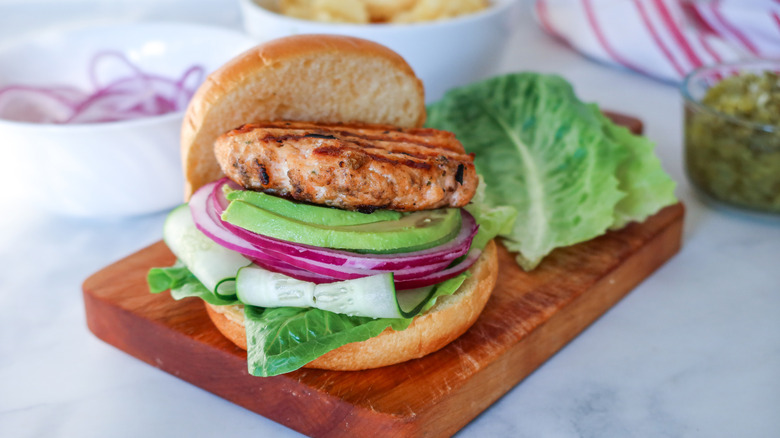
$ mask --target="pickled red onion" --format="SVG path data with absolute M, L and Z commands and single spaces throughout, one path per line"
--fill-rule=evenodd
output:
M 66 86 L 36 86 L 16 84 L 0 88 L 0 119 L 34 123 L 75 124 L 110 122 L 160 115 L 185 109 L 190 99 L 205 76 L 205 69 L 200 66 L 188 67 L 180 77 L 170 78 L 144 72 L 119 52 L 106 51 L 96 54 L 91 60 L 88 71 L 93 91 L 89 92 Z M 120 62 L 122 68 L 128 71 L 128 75 L 116 77 L 103 85 L 98 74 L 99 68 L 112 59 Z
M 253 233 L 222 221 L 220 216 L 226 204 L 221 187 L 228 182 L 224 179 L 203 186 L 191 197 L 190 208 L 196 226 L 214 241 L 226 248 L 240 252 L 264 268 L 302 280 L 323 283 L 363 277 L 384 272 L 394 272 L 396 287 L 400 290 L 411 289 L 435 284 L 462 273 L 474 263 L 480 254 L 479 250 L 469 251 L 471 242 L 478 228 L 472 216 L 462 210 L 463 222 L 461 232 L 453 241 L 428 250 L 393 255 L 389 258 L 384 255 L 360 254 L 287 242 Z M 467 253 L 465 258 L 449 268 L 453 260 Z
M 444 261 L 452 261 L 467 254 L 478 227 L 473 217 L 467 211 L 462 210 L 463 223 L 459 234 L 452 240 L 439 246 L 424 250 L 399 254 L 358 254 L 349 251 L 317 247 L 308 245 L 289 242 L 257 234 L 233 225 L 223 222 L 223 226 L 238 236 L 255 246 L 297 257 L 312 259 L 343 268 L 352 268 L 371 269 L 388 271 L 402 269 Z M 236 187 L 235 183 L 224 177 L 213 187 L 211 195 L 217 215 L 221 216 L 228 203 L 223 194 L 222 189 L 222 184 L 230 184 Z

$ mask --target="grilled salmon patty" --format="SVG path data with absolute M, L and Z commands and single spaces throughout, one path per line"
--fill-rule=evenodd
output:
M 223 172 L 233 181 L 247 188 L 311 203 L 367 212 L 379 209 L 410 211 L 465 206 L 473 197 L 478 183 L 472 156 L 465 153 L 462 144 L 449 132 L 426 128 L 404 129 L 386 125 L 354 124 L 319 124 L 303 122 L 263 122 L 244 125 L 219 137 L 215 144 L 216 158 Z

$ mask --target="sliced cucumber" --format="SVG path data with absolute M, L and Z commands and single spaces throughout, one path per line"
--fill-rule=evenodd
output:
M 352 316 L 363 316 L 377 318 L 409 318 L 415 316 L 426 303 L 435 287 L 429 287 L 399 292 L 395 290 L 392 272 L 356 279 L 324 284 L 317 284 L 299 280 L 252 265 L 240 269 L 236 278 L 238 300 L 246 304 L 262 307 L 311 307 Z
M 236 277 L 237 287 L 237 297 L 242 303 L 261 307 L 312 307 L 315 283 L 297 280 L 288 276 L 263 269 L 255 265 L 239 269 Z
M 249 265 L 250 261 L 237 252 L 224 248 L 207 237 L 196 227 L 187 204 L 183 204 L 172 211 L 166 219 L 163 230 L 163 239 L 167 245 L 176 256 L 206 288 L 223 298 L 235 297 L 236 291 L 235 277 L 238 270 L 242 267 Z

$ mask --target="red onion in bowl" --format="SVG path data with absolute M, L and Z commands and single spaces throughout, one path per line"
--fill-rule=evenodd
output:
M 96 123 L 126 120 L 164 114 L 185 109 L 190 99 L 205 76 L 205 70 L 199 66 L 189 67 L 179 78 L 172 78 L 146 73 L 132 63 L 122 53 L 107 51 L 96 54 L 90 62 L 89 74 L 94 92 L 85 92 L 72 87 L 56 86 L 43 86 L 11 85 L 0 88 L 0 118 L 17 121 L 36 123 L 64 123 L 69 124 Z M 113 59 L 119 61 L 122 67 L 128 70 L 129 75 L 116 78 L 102 85 L 97 73 L 100 66 Z

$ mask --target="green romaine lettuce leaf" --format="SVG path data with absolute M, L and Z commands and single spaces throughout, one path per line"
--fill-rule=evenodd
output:
M 641 219 L 674 200 L 669 194 L 670 181 L 661 169 L 650 143 L 616 127 L 593 106 L 579 101 L 570 84 L 558 76 L 529 73 L 520 73 L 497 77 L 450 91 L 443 99 L 429 107 L 427 126 L 454 132 L 468 152 L 475 153 L 475 167 L 486 183 L 485 203 L 491 207 L 510 206 L 517 210 L 517 217 L 510 231 L 502 230 L 501 235 L 507 248 L 518 253 L 517 261 L 526 270 L 532 269 L 554 248 L 572 245 L 598 236 L 610 228 Z
M 486 200 L 486 184 L 483 177 L 479 175 L 479 183 L 475 194 L 471 201 L 465 208 L 468 212 L 472 214 L 479 225 L 478 231 L 472 242 L 472 247 L 483 249 L 488 242 L 500 234 L 510 234 L 517 216 L 517 210 L 511 206 L 492 206 Z
M 362 341 L 378 335 L 387 327 L 391 327 L 395 330 L 403 330 L 411 323 L 411 319 L 374 319 L 366 317 L 351 317 L 314 308 L 296 308 L 288 307 L 264 309 L 245 305 L 245 315 L 248 349 L 248 360 L 249 372 L 256 376 L 271 376 L 289 372 L 298 369 L 307 363 L 332 350 L 348 343 Z
M 248 369 L 251 375 L 266 377 L 286 373 L 297 369 L 328 352 L 348 343 L 363 341 L 378 335 L 388 327 L 398 331 L 406 329 L 414 318 L 402 319 L 374 319 L 366 317 L 349 316 L 312 308 L 261 308 L 245 305 L 245 315 L 248 350 Z M 462 275 L 438 284 L 436 291 L 424 310 L 432 307 L 438 297 L 453 294 L 467 277 Z
M 428 310 L 434 306 L 438 297 L 454 294 L 470 274 L 467 270 L 466 272 L 436 285 L 436 289 L 426 305 L 421 308 L 420 314 Z
M 591 110 L 601 119 L 606 135 L 613 141 L 625 147 L 629 154 L 628 158 L 623 160 L 618 170 L 619 189 L 627 195 L 618 202 L 615 208 L 614 220 L 611 229 L 618 229 L 633 221 L 642 221 L 660 209 L 676 202 L 674 181 L 666 174 L 661 166 L 660 161 L 654 152 L 655 145 L 647 137 L 634 135 L 625 127 L 616 125 L 603 114 L 596 105 L 591 105 Z
M 443 99 L 428 109 L 428 126 L 453 131 L 469 152 L 475 153 L 475 166 L 487 183 L 486 201 L 493 206 L 508 205 L 519 211 L 511 233 L 503 234 L 508 250 L 519 252 L 518 261 L 524 269 L 532 269 L 554 248 L 581 242 L 601 233 L 613 223 L 614 207 L 624 195 L 618 188 L 617 167 L 628 154 L 619 145 L 605 138 L 601 121 L 586 105 L 577 100 L 570 85 L 560 77 L 525 73 L 498 77 L 450 91 Z
M 405 330 L 414 319 L 376 319 L 343 315 L 317 309 L 283 307 L 266 309 L 252 306 L 245 306 L 246 329 L 248 346 L 248 367 L 251 374 L 258 376 L 272 376 L 295 370 L 322 355 L 347 343 L 362 341 L 376 336 L 388 327 L 398 330 Z M 233 305 L 241 302 L 221 299 L 206 287 L 178 260 L 174 266 L 162 268 L 151 268 L 147 278 L 151 293 L 159 293 L 169 289 L 173 298 L 177 300 L 189 297 L 198 297 L 211 304 L 218 305 Z M 439 297 L 453 294 L 468 277 L 463 274 L 438 284 L 435 291 L 420 312 L 430 309 Z

